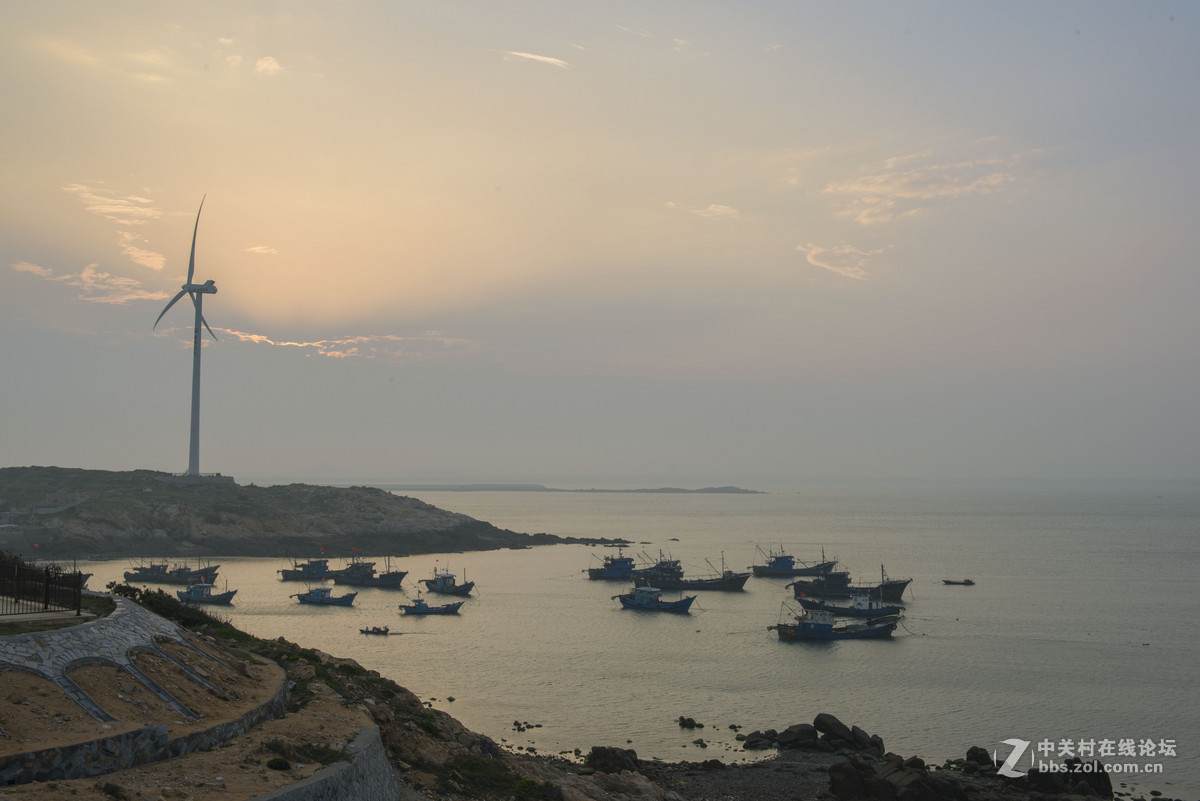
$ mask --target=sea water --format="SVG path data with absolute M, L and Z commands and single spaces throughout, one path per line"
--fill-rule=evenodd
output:
M 1200 792 L 1200 715 L 1196 703 L 1200 650 L 1194 626 L 1200 614 L 1200 490 L 1148 486 L 1102 489 L 893 486 L 838 486 L 768 494 L 665 494 L 526 492 L 408 492 L 426 502 L 519 532 L 630 540 L 626 555 L 681 559 L 687 575 L 707 575 L 722 564 L 740 571 L 781 547 L 801 559 L 836 558 L 856 582 L 911 577 L 903 623 L 890 640 L 784 643 L 767 627 L 794 614 L 792 593 L 782 579 L 750 578 L 744 592 L 700 592 L 688 616 L 625 610 L 612 598 L 627 585 L 588 579 L 585 571 L 616 550 L 576 545 L 393 558 L 391 567 L 408 570 L 404 591 L 361 588 L 353 608 L 302 607 L 293 596 L 304 585 L 277 580 L 285 559 L 223 559 L 218 584 L 239 590 L 233 608 L 219 610 L 246 631 L 357 659 L 478 731 L 515 749 L 557 754 L 604 744 L 632 748 L 643 758 L 737 761 L 757 756 L 741 750 L 736 734 L 810 721 L 822 711 L 883 737 L 888 750 L 934 762 L 962 757 L 970 744 L 1009 755 L 1011 738 L 1030 743 L 1015 768 L 1110 744 L 1102 761 L 1127 766 L 1113 784 L 1182 795 Z M 403 617 L 398 607 L 410 600 L 436 567 L 478 584 L 458 617 Z M 94 588 L 120 575 L 126 563 L 92 563 Z M 362 636 L 359 627 L 388 625 L 399 636 Z M 703 729 L 680 729 L 681 715 L 705 724 Z M 975 586 L 947 586 L 941 580 L 973 578 Z

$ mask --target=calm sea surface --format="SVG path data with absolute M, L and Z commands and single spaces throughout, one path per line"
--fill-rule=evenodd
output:
M 353 609 L 301 606 L 290 596 L 304 585 L 277 581 L 284 560 L 223 559 L 220 584 L 239 590 L 228 617 L 244 630 L 355 658 L 452 714 L 470 728 L 517 747 L 553 753 L 605 744 L 634 748 L 642 758 L 745 760 L 729 726 L 777 730 L 827 711 L 882 737 L 889 750 L 934 761 L 962 757 L 970 744 L 1007 753 L 1006 739 L 1071 743 L 1152 739 L 1156 753 L 1104 761 L 1162 766 L 1160 775 L 1113 775 L 1113 780 L 1181 796 L 1200 792 L 1200 638 L 1200 492 L 1194 489 L 1018 490 L 909 487 L 844 487 L 758 495 L 460 492 L 411 493 L 437 506 L 522 532 L 633 540 L 629 554 L 668 552 L 692 575 L 712 572 L 707 561 L 740 570 L 762 560 L 755 548 L 784 548 L 803 560 L 835 556 L 857 582 L 878 579 L 882 564 L 890 577 L 912 578 L 904 623 L 891 640 L 785 644 L 768 630 L 792 596 L 784 581 L 752 578 L 743 593 L 702 592 L 687 616 L 622 610 L 613 598 L 622 584 L 588 580 L 584 571 L 613 550 L 563 545 L 523 550 L 394 558 L 392 567 L 409 570 L 405 591 L 361 590 Z M 457 617 L 406 618 L 398 612 L 436 565 L 478 582 L 476 592 Z M 129 567 L 125 562 L 88 563 L 98 588 Z M 401 636 L 363 637 L 358 627 L 387 624 Z M 675 722 L 682 714 L 705 724 L 703 730 L 683 731 Z M 943 586 L 943 577 L 975 579 L 975 587 Z

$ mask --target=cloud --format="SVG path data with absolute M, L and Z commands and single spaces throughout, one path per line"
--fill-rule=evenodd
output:
M 265 56 L 258 59 L 255 65 L 255 69 L 259 74 L 272 75 L 276 74 L 284 69 L 274 57 L 269 56 Z
M 221 37 L 217 40 L 220 45 L 229 45 L 234 43 L 234 39 L 227 37 Z
M 504 60 L 528 60 L 552 65 L 564 69 L 570 69 L 570 64 L 563 60 L 556 58 L 523 52 L 517 51 L 499 51 Z
M 151 200 L 133 195 L 124 196 L 104 189 L 91 187 L 81 184 L 67 184 L 63 190 L 76 196 L 84 205 L 87 211 L 126 226 L 142 225 L 149 220 L 157 220 L 164 216 L 163 212 L 151 205 Z
M 277 249 L 268 246 L 260 245 L 245 247 L 245 251 L 250 253 L 264 255 L 277 255 L 278 253 Z
M 129 231 L 119 232 L 121 251 L 134 262 L 155 271 L 160 271 L 165 267 L 166 257 L 162 254 L 139 247 L 136 243 L 146 241 L 144 237 Z
M 690 213 L 701 217 L 713 219 L 734 219 L 740 217 L 740 212 L 735 208 L 721 204 L 711 204 L 703 208 L 691 209 Z
M 242 60 L 242 55 L 232 55 L 226 57 L 225 60 L 226 64 L 231 67 L 237 67 L 241 64 Z
M 1013 160 L 992 158 L 948 163 L 932 162 L 930 151 L 917 153 L 885 159 L 881 170 L 864 174 L 852 179 L 828 184 L 823 191 L 827 194 L 846 196 L 846 205 L 839 213 L 865 225 L 890 222 L 923 213 L 928 206 L 935 203 L 1000 192 L 1017 179 L 1009 169 Z
M 27 272 L 40 277 L 53 280 L 53 272 L 47 268 L 27 262 L 18 262 L 11 265 L 12 269 L 22 272 Z
M 318 355 L 334 358 L 388 359 L 394 361 L 426 361 L 440 356 L 455 355 L 476 351 L 483 347 L 480 343 L 469 340 L 447 337 L 437 332 L 428 332 L 419 336 L 383 335 L 368 335 L 308 341 L 275 340 L 265 335 L 224 329 L 219 329 L 239 341 L 278 347 L 308 350 Z
M 81 292 L 76 298 L 85 302 L 121 305 L 133 300 L 156 299 L 164 299 L 168 297 L 168 293 L 143 290 L 141 282 L 135 279 L 117 276 L 101 271 L 95 263 L 88 265 L 78 274 L 55 275 L 52 270 L 26 262 L 20 262 L 12 265 L 13 269 L 35 275 L 46 280 L 79 288 Z
M 641 38 L 653 38 L 652 34 L 647 29 L 635 29 L 622 25 L 615 26 L 620 30 L 637 36 Z
M 91 68 L 99 65 L 100 61 L 88 51 L 82 47 L 71 42 L 52 39 L 42 39 L 40 45 L 43 49 L 65 62 L 79 66 Z
M 809 243 L 805 245 L 798 245 L 796 249 L 806 254 L 808 263 L 846 277 L 858 280 L 865 280 L 867 274 L 864 268 L 869 262 L 871 257 L 881 254 L 884 250 L 864 250 L 848 245 L 832 247 L 822 247 Z

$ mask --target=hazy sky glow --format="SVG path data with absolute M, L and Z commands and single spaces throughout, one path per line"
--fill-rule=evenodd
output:
M 204 314 L 219 338 L 204 350 L 201 468 L 246 480 L 533 481 L 562 486 L 735 484 L 775 490 L 821 479 L 1200 478 L 1197 180 L 1200 176 L 1200 11 L 1192 3 L 762 3 L 392 2 L 14 2 L 0 4 L 2 230 L 0 234 L 0 463 L 181 471 L 186 467 L 192 309 L 183 300 L 150 329 L 185 277 L 193 222 L 202 197 L 195 280 L 217 282 Z

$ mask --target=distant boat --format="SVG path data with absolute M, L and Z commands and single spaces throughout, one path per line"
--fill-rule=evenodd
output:
M 602 566 L 585 569 L 590 580 L 617 580 L 628 581 L 632 576 L 634 568 L 634 558 L 623 556 L 623 550 L 618 547 L 618 553 L 616 557 L 607 555 L 603 559 Z
M 164 560 L 159 562 L 140 563 L 124 573 L 125 580 L 131 582 L 139 582 L 186 585 L 215 582 L 220 565 L 208 565 L 200 564 L 195 568 L 190 568 L 184 563 L 172 565 Z
M 735 572 L 726 568 L 723 553 L 720 571 L 709 562 L 714 574 L 707 577 L 686 577 L 682 573 L 664 570 L 655 575 L 645 575 L 634 577 L 634 583 L 638 586 L 654 586 L 664 590 L 701 590 L 742 591 L 751 573 L 749 572 Z M 679 564 L 674 559 L 667 564 Z
M 756 550 L 766 558 L 766 564 L 752 565 L 750 569 L 755 576 L 763 577 L 821 576 L 829 573 L 837 564 L 837 560 L 826 560 L 822 550 L 822 560 L 815 562 L 801 562 L 797 566 L 795 556 L 786 553 L 782 550 L 765 552 L 756 546 Z
M 326 577 L 331 579 L 336 583 L 353 584 L 370 578 L 375 575 L 375 562 L 365 560 L 355 554 L 343 568 L 329 571 Z
M 903 610 L 903 606 L 887 605 L 877 599 L 864 595 L 853 595 L 849 600 L 849 605 L 840 605 L 830 604 L 826 600 L 803 597 L 797 599 L 803 608 L 807 610 L 814 610 L 825 609 L 837 616 L 858 617 L 875 617 L 900 614 Z
M 326 580 L 329 572 L 328 559 L 313 559 L 303 562 L 292 559 L 292 568 L 283 568 L 278 570 L 282 581 L 304 581 L 313 582 Z
M 399 607 L 404 615 L 445 615 L 458 614 L 460 607 L 466 602 L 462 601 L 454 602 L 438 606 L 431 606 L 423 599 L 419 596 L 409 605 L 400 604 Z
M 972 586 L 976 583 L 971 579 L 967 579 L 957 580 L 943 579 L 943 583 L 946 585 L 953 585 Z
M 632 576 L 635 581 L 642 580 L 648 580 L 649 585 L 663 587 L 668 584 L 681 581 L 683 577 L 683 570 L 680 560 L 674 559 L 660 550 L 657 561 L 650 563 L 650 557 L 643 553 L 643 558 L 647 564 L 643 567 L 637 568 L 632 571 Z
M 385 571 L 377 572 L 374 567 L 374 563 L 360 563 L 371 567 L 343 573 L 339 572 L 334 574 L 333 579 L 335 584 L 365 587 L 388 588 L 400 588 L 403 580 L 408 575 L 407 571 L 397 570 L 392 570 L 390 566 L 390 556 L 385 560 Z
M 872 585 L 851 585 L 849 571 L 832 571 L 822 576 L 810 579 L 799 579 L 789 584 L 797 599 L 804 597 L 843 598 L 850 598 L 857 595 L 864 595 L 884 602 L 895 603 L 901 602 L 903 593 L 911 583 L 913 579 L 890 579 L 881 565 L 881 583 Z
M 476 585 L 473 581 L 467 581 L 458 585 L 455 574 L 445 571 L 439 571 L 435 565 L 432 578 L 419 580 L 426 586 L 428 591 L 440 594 L 459 596 L 468 596 Z
M 379 626 L 372 626 L 367 628 L 361 628 L 359 633 L 369 635 L 389 635 L 389 626 L 377 627 Z
M 175 591 L 181 602 L 196 604 L 229 605 L 238 590 L 229 590 L 219 593 L 213 592 L 215 586 L 210 583 L 197 583 L 188 586 L 184 591 Z
M 802 614 L 796 615 L 794 623 L 779 623 L 767 628 L 776 632 L 780 640 L 790 641 L 805 640 L 834 640 L 890 637 L 901 619 L 897 614 L 856 622 L 835 625 L 835 617 L 831 611 L 818 609 L 805 609 Z
M 301 604 L 346 606 L 352 606 L 357 593 L 350 593 L 340 596 L 333 596 L 331 587 L 318 586 L 311 588 L 306 592 L 288 596 L 297 598 Z
M 664 601 L 661 597 L 663 590 L 648 586 L 635 586 L 630 592 L 612 597 L 619 600 L 623 608 L 673 612 L 678 613 L 688 613 L 691 606 L 697 596 L 688 596 L 672 601 Z

